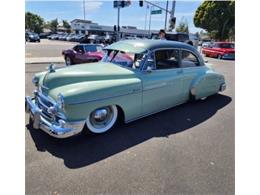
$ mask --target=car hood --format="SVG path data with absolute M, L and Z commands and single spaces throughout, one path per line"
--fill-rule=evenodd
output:
M 76 65 L 68 67 L 57 69 L 53 72 L 47 72 L 43 77 L 42 84 L 42 88 L 45 89 L 45 92 L 54 88 L 60 87 L 66 85 L 84 82 L 89 81 L 100 81 L 113 80 L 120 79 L 135 78 L 135 72 L 129 69 L 110 63 L 103 62 L 99 62 L 97 63 L 92 63 Z

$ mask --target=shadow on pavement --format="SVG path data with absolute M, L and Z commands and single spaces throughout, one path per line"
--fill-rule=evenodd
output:
M 107 133 L 98 135 L 81 135 L 66 139 L 57 139 L 50 136 L 40 130 L 31 129 L 28 124 L 27 127 L 30 132 L 31 136 L 34 141 L 38 151 L 48 151 L 53 155 L 64 160 L 64 164 L 69 168 L 79 168 L 99 161 L 116 154 L 150 139 L 154 137 L 166 137 L 189 129 L 205 121 L 211 117 L 220 109 L 230 103 L 232 99 L 227 96 L 218 94 L 208 98 L 207 100 L 203 101 L 190 102 L 142 119 L 131 123 L 122 125 Z

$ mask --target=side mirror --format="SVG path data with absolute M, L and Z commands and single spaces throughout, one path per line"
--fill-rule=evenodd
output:
M 84 53 L 83 50 L 79 50 L 78 53 L 83 54 Z

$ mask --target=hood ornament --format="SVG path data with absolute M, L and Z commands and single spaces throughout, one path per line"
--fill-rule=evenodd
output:
M 48 70 L 49 73 L 55 72 L 55 63 L 54 65 L 53 63 L 49 65 Z

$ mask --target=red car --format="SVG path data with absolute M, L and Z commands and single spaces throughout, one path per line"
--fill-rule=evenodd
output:
M 204 48 L 202 48 L 202 53 L 205 54 L 206 57 L 215 57 L 219 59 L 235 59 L 235 44 L 230 42 L 216 42 Z
M 102 45 L 94 44 L 78 44 L 71 49 L 65 50 L 62 51 L 62 55 L 64 56 L 65 62 L 67 66 L 75 64 L 85 63 L 92 62 L 96 62 L 100 61 L 103 57 L 104 56 L 103 47 Z

